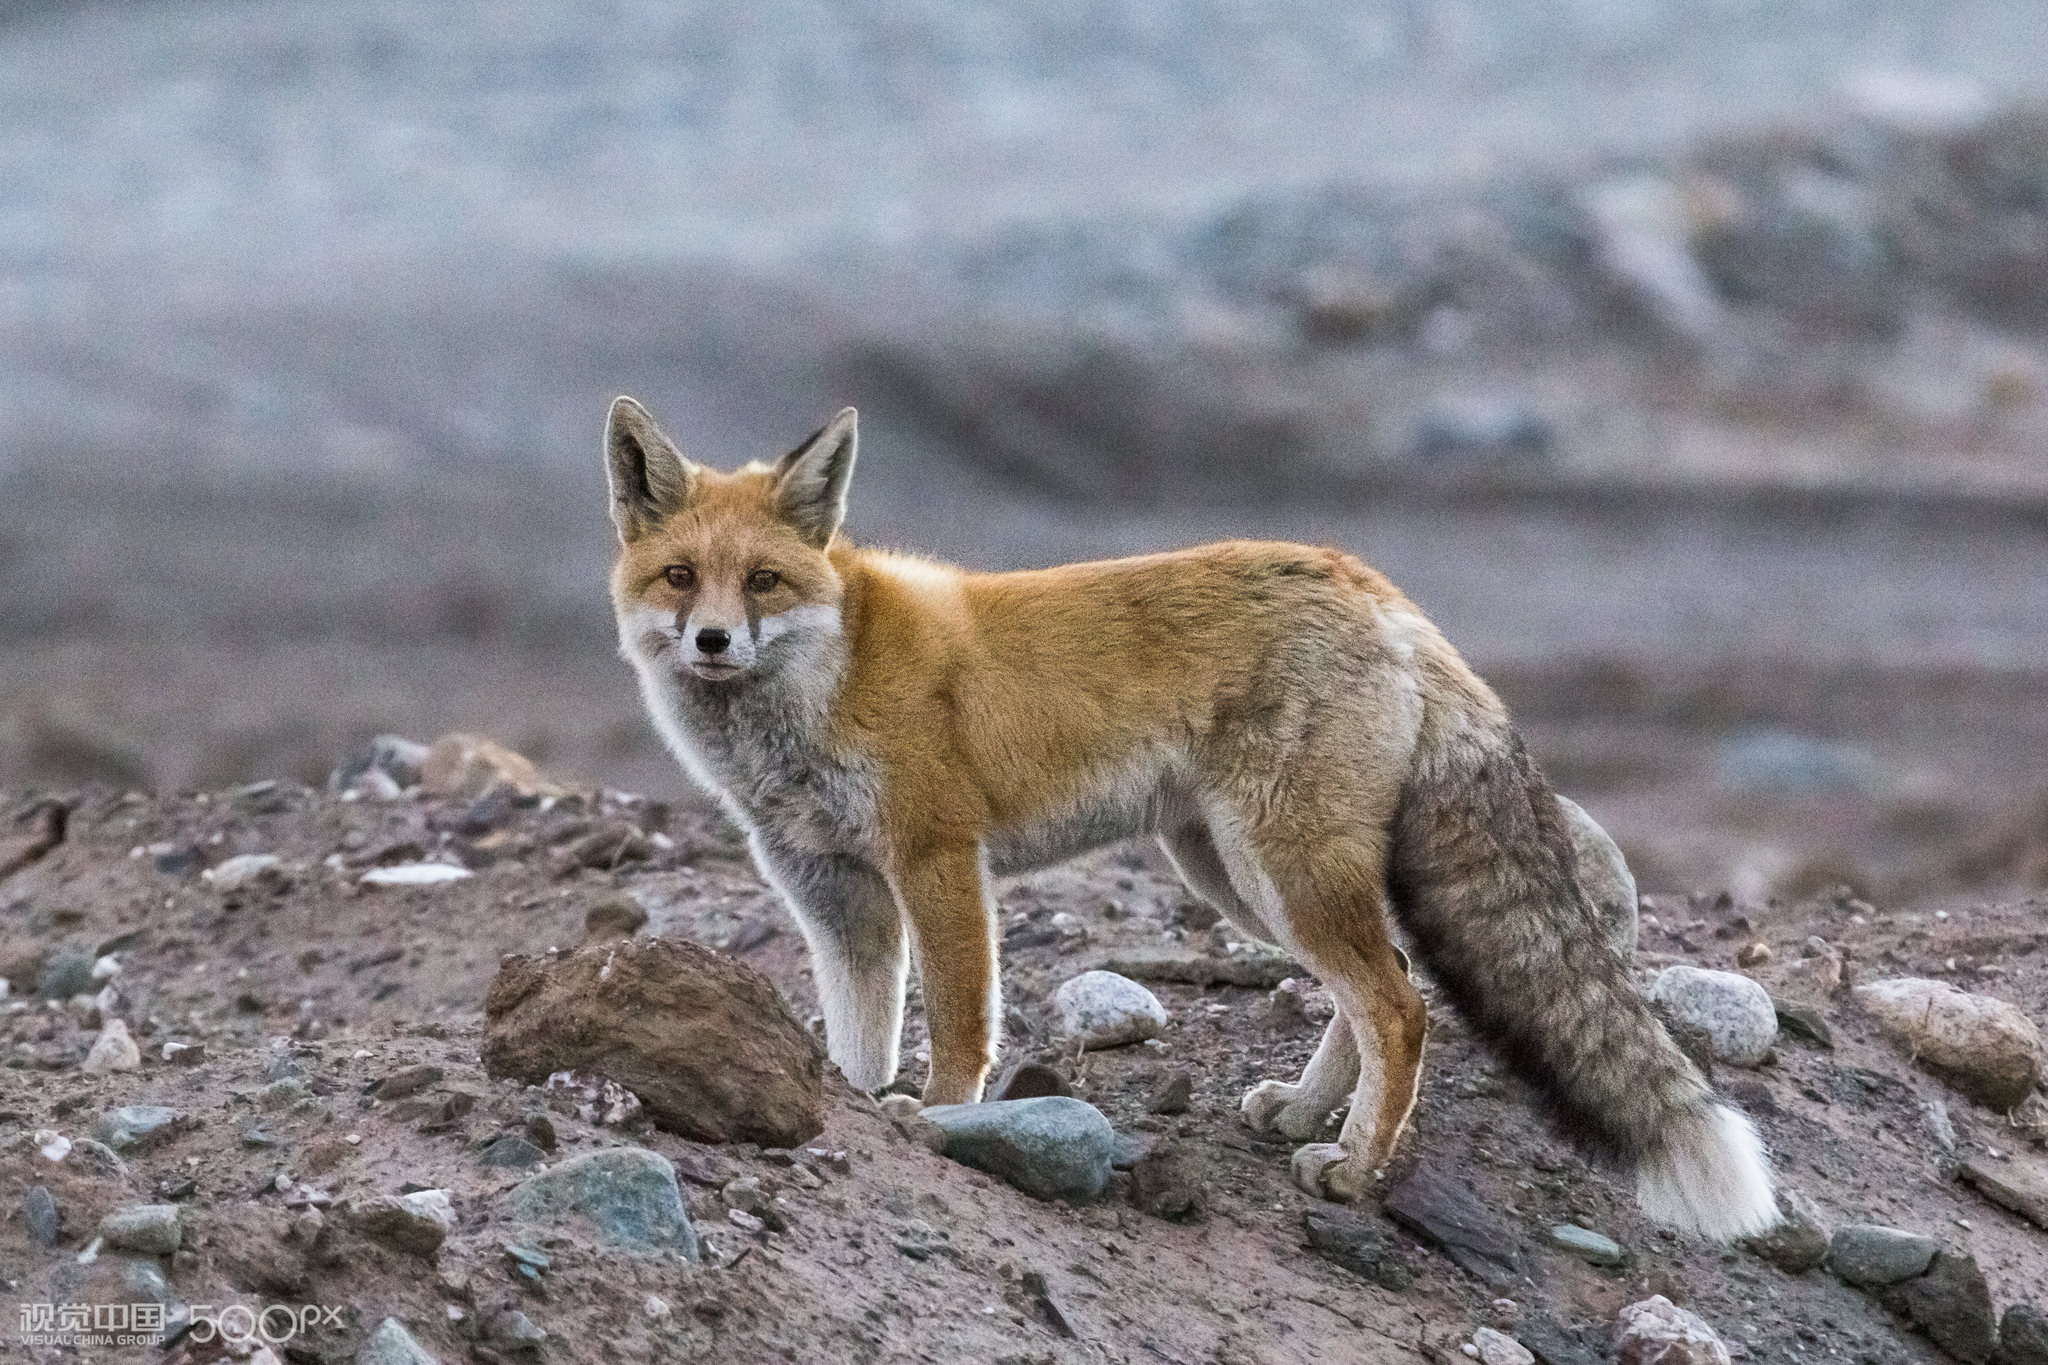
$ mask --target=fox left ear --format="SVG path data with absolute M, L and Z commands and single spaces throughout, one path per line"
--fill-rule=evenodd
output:
M 650 414 L 634 399 L 622 396 L 614 401 L 608 417 L 606 433 L 607 468 L 613 520 L 622 544 L 634 540 L 686 501 L 697 469 L 659 428 Z
M 809 543 L 822 550 L 827 547 L 844 520 L 847 490 L 855 462 L 857 441 L 857 411 L 848 406 L 778 463 L 778 502 L 783 515 Z

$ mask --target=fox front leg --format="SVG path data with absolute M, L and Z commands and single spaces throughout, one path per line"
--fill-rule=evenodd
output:
M 907 862 L 892 878 L 916 947 L 930 1039 L 931 1067 L 921 1098 L 928 1105 L 977 1102 L 994 1058 L 999 1001 L 994 920 L 981 848 L 972 845 L 940 849 Z
M 881 874 L 859 861 L 773 849 L 757 838 L 753 847 L 759 864 L 785 901 L 806 938 L 825 1024 L 828 1055 L 855 1089 L 872 1092 L 889 1084 L 897 1073 L 908 962 L 903 921 L 894 896 Z

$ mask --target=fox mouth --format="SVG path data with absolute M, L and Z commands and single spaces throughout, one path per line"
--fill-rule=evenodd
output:
M 745 670 L 739 665 L 727 662 L 711 660 L 691 660 L 687 665 L 689 671 L 699 678 L 708 681 L 718 681 L 733 678 Z

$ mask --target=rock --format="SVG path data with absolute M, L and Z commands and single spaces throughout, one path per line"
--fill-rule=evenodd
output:
M 1148 989 L 1127 977 L 1105 970 L 1092 970 L 1067 980 L 1056 990 L 1053 999 L 1064 1035 L 1091 1049 L 1115 1047 L 1159 1036 L 1167 1021 L 1166 1009 Z
M 1702 1319 L 1659 1294 L 1621 1309 L 1617 1319 L 1620 1333 L 1617 1343 L 1618 1365 L 1732 1365 L 1730 1353 L 1713 1329 Z
M 441 885 L 470 878 L 474 875 L 468 868 L 447 861 L 414 861 L 373 868 L 363 874 L 360 880 L 362 884 L 375 887 L 400 887 Z
M 648 914 L 638 901 L 629 895 L 619 894 L 604 897 L 594 902 L 585 913 L 585 936 L 587 941 L 606 941 L 631 937 L 648 923 Z
M 2042 1078 L 2044 1046 L 2040 1031 L 2024 1013 L 2004 1001 L 1959 990 L 1947 983 L 1917 978 L 1888 978 L 1854 988 L 1854 996 L 1894 1040 L 1908 1048 L 1922 1066 L 1969 1096 L 2003 1112 L 2021 1104 Z
M 1803 795 L 1832 792 L 1872 793 L 1878 785 L 1877 763 L 1868 752 L 1856 746 L 1831 742 L 1784 731 L 1766 729 L 1748 732 L 1724 743 L 1716 759 L 1716 778 L 1730 792 L 1757 795 Z
M 174 1041 L 166 1041 L 162 1048 L 162 1059 L 169 1064 L 182 1067 L 196 1066 L 207 1060 L 207 1049 L 203 1042 L 186 1043 Z
M 62 842 L 66 836 L 69 808 L 61 802 L 47 801 L 31 812 L 4 837 L 0 837 L 0 880 L 4 880 L 39 860 Z
M 1520 398 L 1505 395 L 1445 394 L 1433 401 L 1417 422 L 1410 449 L 1412 458 L 1432 463 L 1548 460 L 1555 453 L 1556 429 L 1552 422 Z
M 1144 1212 L 1173 1222 L 1197 1222 L 1207 1215 L 1207 1188 L 1210 1178 L 1209 1165 L 1202 1155 L 1187 1145 L 1168 1142 L 1149 1151 L 1132 1166 L 1132 1203 Z
M 1974 1186 L 1991 1201 L 2025 1218 L 2044 1230 L 2048 1230 L 2048 1168 L 2024 1157 L 2016 1156 L 2000 1163 L 1978 1158 L 1967 1159 L 1958 1170 L 1961 1178 Z
M 60 1222 L 59 1210 L 54 1198 L 46 1186 L 38 1185 L 31 1188 L 23 1202 L 23 1220 L 33 1240 L 39 1245 L 46 1248 L 54 1245 L 58 1237 Z
M 1578 804 L 1563 796 L 1556 797 L 1571 835 L 1580 884 L 1599 912 L 1609 943 L 1625 962 L 1633 959 L 1638 935 L 1638 900 L 1636 883 L 1619 848 L 1603 828 Z
M 141 1068 L 142 1062 L 140 1051 L 122 1020 L 114 1018 L 105 1023 L 83 1062 L 83 1070 L 90 1074 L 137 1071 Z
M 355 1365 L 439 1365 L 437 1359 L 418 1344 L 406 1329 L 394 1318 L 386 1317 L 369 1337 L 357 1354 Z
M 1516 1337 L 1534 1356 L 1539 1365 L 1603 1365 L 1605 1353 L 1588 1348 L 1576 1333 L 1558 1325 L 1554 1321 L 1538 1316 L 1516 1322 Z
M 1610 1237 L 1574 1224 L 1558 1224 L 1551 1229 L 1550 1238 L 1552 1245 L 1590 1265 L 1608 1267 L 1621 1265 L 1627 1259 L 1622 1247 Z
M 1690 250 L 1691 214 L 1682 188 L 1663 177 L 1644 174 L 1610 178 L 1588 188 L 1581 196 L 1581 209 L 1590 228 L 1597 266 L 1652 320 L 1674 338 L 1701 349 L 1714 345 L 1726 331 L 1726 314 L 1714 283 Z
M 282 881 L 284 873 L 282 861 L 277 855 L 252 853 L 233 856 L 214 867 L 202 871 L 202 879 L 218 892 L 225 894 L 246 890 L 267 879 L 274 884 Z
M 125 1178 L 127 1174 L 126 1164 L 108 1145 L 95 1139 L 81 1138 L 74 1144 L 69 1144 L 74 1163 L 98 1175 L 115 1179 Z
M 92 984 L 92 969 L 95 959 L 92 954 L 74 949 L 57 949 L 44 960 L 37 974 L 37 993 L 42 999 L 65 1000 L 88 991 Z
M 1772 960 L 1773 953 L 1768 943 L 1759 940 L 1746 944 L 1737 951 L 1736 960 L 1738 966 L 1744 968 L 1757 967 Z
M 422 766 L 429 752 L 427 746 L 401 736 L 381 734 L 361 748 L 353 751 L 331 772 L 328 781 L 329 791 L 338 795 L 351 791 L 378 799 L 392 799 L 420 783 Z
M 674 1250 L 693 1263 L 700 1259 L 699 1241 L 680 1194 L 674 1167 L 667 1159 L 640 1147 L 602 1149 L 567 1159 L 549 1171 L 528 1178 L 511 1192 L 510 1206 L 515 1217 L 528 1221 L 552 1221 L 571 1214 L 586 1221 L 604 1241 L 631 1250 Z
M 1943 1250 L 1936 1253 L 1925 1274 L 1890 1285 L 1882 1295 L 1887 1306 L 1913 1324 L 1947 1354 L 1969 1365 L 1987 1365 L 1998 1345 L 1997 1324 L 1986 1280 L 1972 1257 Z
M 1999 1336 L 2000 1350 L 1997 1359 L 2000 1365 L 2048 1365 L 2048 1315 L 2028 1305 L 2016 1304 L 2008 1308 L 2000 1324 Z
M 537 1165 L 545 1159 L 546 1153 L 540 1146 L 518 1134 L 504 1134 L 492 1140 L 478 1154 L 479 1163 L 486 1168 L 523 1169 Z
M 401 1253 L 432 1258 L 457 1224 L 447 1191 L 435 1189 L 394 1196 L 379 1196 L 356 1203 L 350 1214 L 349 1223 L 363 1236 Z
M 1382 1208 L 1391 1217 L 1439 1249 L 1457 1265 L 1499 1290 L 1517 1286 L 1525 1272 L 1522 1253 L 1511 1232 L 1480 1202 L 1466 1179 L 1424 1163 L 1388 1190 Z
M 1093 1106 L 1072 1097 L 1056 1096 L 968 1105 L 935 1106 L 922 1109 L 920 1117 L 940 1129 L 943 1155 L 1000 1177 L 1035 1198 L 1080 1202 L 1097 1198 L 1109 1180 L 1115 1135 L 1106 1118 Z
M 488 1073 L 540 1084 L 556 1072 L 592 1071 L 632 1091 L 657 1127 L 708 1143 L 747 1141 L 778 1147 L 798 1147 L 823 1130 L 823 1055 L 815 1039 L 790 1012 L 769 980 L 753 969 L 693 943 L 641 937 L 612 944 L 586 945 L 567 955 L 505 958 L 487 996 L 483 1061 Z
M 1028 1099 L 1049 1096 L 1072 1096 L 1073 1089 L 1065 1077 L 1053 1067 L 1035 1061 L 1021 1061 L 1007 1070 L 989 1090 L 988 1099 L 995 1101 Z
M 537 1353 L 546 1341 L 546 1334 L 521 1311 L 506 1306 L 489 1317 L 485 1329 L 485 1337 L 493 1345 L 514 1353 Z
M 1490 1327 L 1481 1327 L 1473 1333 L 1472 1344 L 1482 1365 L 1534 1365 L 1536 1358 L 1532 1352 L 1513 1337 Z
M 1188 1112 L 1192 1103 L 1193 1077 L 1187 1071 L 1174 1071 L 1165 1077 L 1151 1090 L 1146 1102 L 1146 1112 L 1157 1115 L 1176 1115 Z
M 1736 1066 L 1755 1066 L 1764 1059 L 1777 1035 L 1777 1014 L 1766 991 L 1757 982 L 1735 973 L 1679 965 L 1666 968 L 1657 978 L 1648 995 L 1679 1022 L 1701 1029 L 1707 1036 L 1715 1059 Z
M 95 1134 L 106 1147 L 117 1153 L 146 1149 L 172 1136 L 181 1126 L 182 1117 L 177 1111 L 161 1105 L 140 1104 L 121 1107 L 103 1114 L 95 1125 Z
M 1111 1156 L 1112 1170 L 1129 1172 L 1153 1150 L 1154 1143 L 1150 1140 L 1119 1131 L 1115 1138 Z
M 1816 1006 L 1772 997 L 1772 1004 L 1781 1032 L 1830 1050 L 1834 1047 L 1832 1029 Z
M 1939 1247 L 1931 1238 L 1883 1226 L 1858 1224 L 1837 1229 L 1829 1244 L 1828 1267 L 1843 1281 L 1865 1288 L 1883 1287 L 1925 1273 Z
M 442 1068 L 432 1064 L 418 1064 L 390 1073 L 378 1081 L 370 1093 L 378 1100 L 389 1101 L 409 1098 L 441 1083 L 446 1075 Z
M 472 801 L 502 790 L 520 798 L 572 796 L 571 790 L 544 777 L 529 759 L 491 740 L 474 735 L 453 732 L 434 741 L 420 763 L 420 787 L 430 794 Z
M 1754 1254 L 1789 1274 L 1801 1274 L 1822 1264 L 1829 1254 L 1830 1242 L 1816 1206 L 1795 1191 L 1780 1188 L 1778 1200 L 1781 1221 L 1766 1233 L 1745 1240 L 1743 1245 Z
M 1368 1220 L 1349 1210 L 1328 1206 L 1304 1211 L 1303 1224 L 1309 1246 L 1323 1258 L 1390 1291 L 1404 1290 L 1413 1283 L 1414 1273 L 1393 1244 L 1388 1232 L 1378 1220 Z
M 167 1255 L 178 1250 L 182 1243 L 182 1231 L 177 1206 L 170 1204 L 126 1206 L 106 1215 L 99 1224 L 98 1234 L 111 1248 L 151 1255 Z
M 1304 969 L 1280 952 L 1252 944 L 1249 950 L 1227 957 L 1217 957 L 1183 948 L 1161 946 L 1123 949 L 1097 964 L 1097 969 L 1139 981 L 1162 982 L 1200 986 L 1227 985 L 1252 989 L 1271 990 L 1290 977 L 1303 974 Z

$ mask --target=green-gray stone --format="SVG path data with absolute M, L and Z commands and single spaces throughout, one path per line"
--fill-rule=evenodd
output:
M 674 1250 L 693 1262 L 700 1258 L 699 1241 L 680 1193 L 673 1165 L 664 1157 L 642 1148 L 618 1148 L 592 1152 L 568 1159 L 552 1169 L 527 1179 L 513 1190 L 509 1199 L 514 1216 L 527 1222 L 545 1222 L 573 1215 L 586 1220 L 605 1242 L 631 1250 Z
M 1862 1287 L 1878 1287 L 1893 1284 L 1925 1273 L 1939 1247 L 1928 1237 L 1878 1225 L 1850 1225 L 1837 1230 L 1830 1243 L 1829 1268 L 1841 1279 Z
M 944 1156 L 992 1173 L 1038 1199 L 1084 1201 L 1097 1197 L 1109 1181 L 1116 1138 L 1108 1120 L 1095 1107 L 1073 1097 L 1049 1096 L 1022 1100 L 928 1107 L 920 1115 L 942 1130 Z
M 1616 1266 L 1623 1263 L 1625 1254 L 1621 1246 L 1614 1240 L 1600 1233 L 1572 1224 L 1561 1224 L 1553 1227 L 1549 1236 L 1554 1246 L 1594 1266 Z

